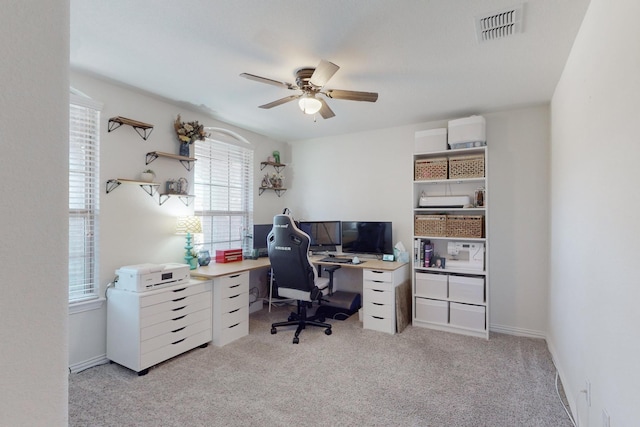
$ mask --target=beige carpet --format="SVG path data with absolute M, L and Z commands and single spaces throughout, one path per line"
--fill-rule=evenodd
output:
M 275 335 L 270 335 L 270 322 L 286 319 L 289 308 L 276 308 L 270 314 L 266 308 L 251 315 L 250 335 L 221 348 L 211 346 L 191 351 L 152 368 L 147 376 L 138 377 L 134 372 L 115 364 L 98 366 L 69 376 L 69 426 L 455 426 L 528 426 L 571 427 L 570 422 L 555 392 L 554 379 L 555 370 L 544 341 L 492 333 L 490 341 L 408 326 L 401 334 L 391 335 L 363 329 L 356 315 L 344 321 L 330 320 L 335 331 L 328 337 L 320 328 L 310 328 L 302 332 L 299 345 L 292 345 L 293 330 L 281 330 Z

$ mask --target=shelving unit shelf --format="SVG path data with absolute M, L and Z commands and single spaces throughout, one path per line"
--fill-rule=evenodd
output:
M 194 163 L 198 159 L 185 156 L 182 156 L 169 153 L 156 151 L 146 153 L 146 164 L 149 164 L 155 160 L 160 157 L 172 159 L 180 161 L 183 166 L 190 172 Z
M 278 173 L 286 167 L 286 164 L 272 162 L 264 161 L 260 163 L 260 170 L 262 170 L 267 166 L 272 166 Z
M 268 190 L 273 191 L 280 197 L 281 195 L 282 194 L 288 190 L 286 188 L 282 188 L 264 187 L 260 187 L 259 190 L 259 195 L 261 195 L 266 191 Z
M 178 197 L 187 207 L 195 197 L 195 195 L 182 194 L 174 193 L 160 193 L 159 196 L 159 205 L 161 205 L 166 202 L 169 198 L 174 197 Z
M 413 153 L 413 163 L 417 173 L 418 161 L 424 167 L 425 162 L 446 162 L 445 178 L 431 179 L 421 179 L 425 176 L 414 172 L 412 213 L 414 217 L 412 285 L 413 325 L 489 339 L 489 299 L 490 291 L 488 221 L 489 211 L 487 170 L 488 166 L 487 148 L 483 147 L 422 153 Z M 482 176 L 450 178 L 451 157 L 458 161 L 461 156 L 482 156 L 483 163 Z M 461 237 L 453 231 L 455 227 L 450 228 L 436 223 L 418 223 L 425 216 L 430 216 L 427 221 L 434 221 L 438 218 L 444 221 L 462 217 L 472 217 L 476 225 L 480 224 L 481 233 L 462 233 L 473 237 Z M 469 196 L 472 205 L 464 207 L 419 207 L 420 196 Z M 444 268 L 436 267 L 433 262 L 425 267 L 424 262 L 425 244 L 432 253 L 433 259 L 444 258 Z M 475 192 L 480 189 L 484 189 L 482 206 L 475 206 Z M 430 176 L 437 177 L 441 176 L 436 173 Z
M 106 185 L 106 193 L 109 193 L 118 187 L 122 184 L 133 184 L 138 185 L 146 192 L 151 196 L 153 196 L 155 192 L 160 185 L 159 183 L 135 180 L 119 178 L 107 180 Z
M 132 126 L 142 139 L 146 141 L 149 136 L 153 130 L 154 126 L 150 124 L 119 116 L 109 118 L 108 125 L 108 132 L 111 132 L 117 129 L 123 125 L 127 125 Z

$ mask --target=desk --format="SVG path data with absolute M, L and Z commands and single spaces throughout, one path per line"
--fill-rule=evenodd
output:
M 411 315 L 405 311 L 400 312 L 397 307 L 397 302 L 403 307 L 411 304 L 403 303 L 406 299 L 403 290 L 407 285 L 409 278 L 409 263 L 390 262 L 373 259 L 360 259 L 364 262 L 357 264 L 335 263 L 328 261 L 319 261 L 325 256 L 315 256 L 310 259 L 316 265 L 338 265 L 342 267 L 362 270 L 362 294 L 363 328 L 376 330 L 392 334 L 403 329 Z
M 267 256 L 256 260 L 244 260 L 240 262 L 222 263 L 213 263 L 191 271 L 191 276 L 207 278 L 213 280 L 213 344 L 220 346 L 239 338 L 248 334 L 248 307 L 249 271 L 270 267 L 270 262 Z M 396 308 L 398 288 L 409 280 L 409 263 L 391 262 L 365 258 L 361 264 L 345 264 L 320 261 L 324 256 L 311 256 L 312 263 L 316 265 L 337 265 L 347 269 L 354 269 L 362 271 L 362 289 L 363 327 L 393 334 L 397 329 L 398 312 Z
M 237 262 L 223 263 L 211 263 L 207 266 L 202 266 L 190 272 L 192 277 L 198 277 L 212 280 L 213 285 L 212 300 L 212 341 L 215 346 L 222 346 L 249 334 L 249 293 L 250 271 L 270 267 L 269 258 L 260 258 L 256 260 L 245 260 Z

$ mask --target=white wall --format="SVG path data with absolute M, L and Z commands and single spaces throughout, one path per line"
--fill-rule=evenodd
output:
M 635 0 L 592 0 L 552 101 L 551 189 L 551 224 L 550 323 L 549 344 L 558 367 L 574 413 L 580 418 L 580 425 L 600 426 L 603 408 L 610 414 L 612 427 L 637 425 L 640 418 L 639 393 L 640 375 L 637 360 L 640 353 L 640 290 L 637 267 L 640 256 L 640 223 L 637 217 L 640 210 L 640 200 L 638 196 L 640 147 L 638 126 L 640 122 L 638 103 L 640 96 L 640 29 L 636 19 L 640 14 L 640 3 Z M 592 402 L 589 408 L 582 392 L 588 379 L 591 383 Z
M 546 317 L 548 265 L 548 180 L 549 112 L 548 105 L 486 114 L 490 168 L 488 172 L 491 209 L 490 221 L 491 289 L 490 320 L 492 330 L 517 334 L 544 337 L 547 329 Z M 401 241 L 410 251 L 413 233 L 412 192 L 413 170 L 412 157 L 415 131 L 446 126 L 448 122 L 444 121 L 296 142 L 292 144 L 292 160 L 293 177 L 287 199 L 296 218 L 312 220 L 385 220 L 394 222 L 394 241 Z M 335 275 L 338 285 L 353 279 L 344 272 Z
M 198 120 L 202 125 L 229 129 L 247 139 L 254 148 L 254 214 L 254 222 L 271 222 L 273 215 L 284 208 L 284 200 L 271 191 L 259 196 L 257 189 L 262 176 L 267 171 L 260 171 L 259 162 L 265 160 L 275 149 L 280 151 L 283 163 L 291 157 L 287 145 L 215 120 L 197 111 L 97 78 L 75 71 L 71 75 L 71 86 L 81 91 L 93 99 L 104 104 L 101 121 L 100 202 L 100 284 L 102 297 L 107 284 L 113 280 L 115 270 L 121 266 L 142 263 L 182 262 L 184 254 L 184 236 L 174 235 L 176 216 L 193 213 L 193 204 L 186 206 L 175 196 L 159 206 L 157 194 L 153 198 L 138 186 L 123 184 L 106 195 L 106 180 L 114 178 L 137 179 L 142 169 L 151 168 L 156 172 L 156 183 L 184 177 L 193 185 L 193 171 L 188 171 L 177 161 L 160 157 L 146 166 L 146 153 L 152 150 L 178 154 L 178 144 L 172 124 L 179 113 L 184 121 Z M 97 309 L 70 315 L 69 365 L 76 369 L 104 360 L 106 352 L 106 306 Z M 131 127 L 125 125 L 108 133 L 108 118 L 121 116 L 155 125 L 146 142 Z
M 61 426 L 67 424 L 67 314 L 68 286 L 67 281 L 68 177 L 68 86 L 69 4 L 68 0 L 32 1 L 7 0 L 3 2 L 0 17 L 0 79 L 2 87 L 0 94 L 0 180 L 2 184 L 0 210 L 0 265 L 2 269 L 0 312 L 2 323 L 0 327 L 0 426 Z

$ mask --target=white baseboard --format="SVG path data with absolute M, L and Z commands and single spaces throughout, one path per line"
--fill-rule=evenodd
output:
M 106 354 L 104 354 L 82 362 L 70 365 L 69 369 L 71 373 L 78 373 L 90 368 L 104 364 L 109 363 L 109 359 L 106 358 Z
M 502 333 L 511 335 L 527 337 L 534 338 L 546 339 L 546 333 L 544 332 L 521 328 L 515 328 L 515 327 L 491 324 L 489 328 L 491 332 Z

